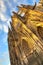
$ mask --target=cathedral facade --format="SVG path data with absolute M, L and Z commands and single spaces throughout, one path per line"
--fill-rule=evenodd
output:
M 19 10 L 17 11 L 19 12 L 13 12 L 13 16 L 11 16 L 12 22 L 10 22 L 11 28 L 9 28 L 8 37 L 8 41 L 9 53 L 10 57 L 11 65 L 43 65 L 43 1 L 41 0 L 40 1 L 38 6 L 35 2 L 35 5 L 33 6 L 29 5 L 25 5 L 21 4 L 21 6 L 17 6 Z

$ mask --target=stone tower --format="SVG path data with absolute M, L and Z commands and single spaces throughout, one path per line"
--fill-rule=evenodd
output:
M 8 41 L 9 53 L 10 57 L 11 65 L 43 65 L 43 12 L 37 8 L 39 8 L 39 4 L 37 7 L 36 2 L 34 6 L 29 5 L 25 5 L 21 4 L 21 6 L 17 6 L 19 10 L 18 10 L 17 14 L 16 12 L 13 12 L 13 16 L 11 16 L 12 22 L 10 22 L 11 27 L 9 28 L 8 37 Z M 41 10 L 43 8 L 42 6 Z
M 37 9 L 43 12 L 43 0 L 40 0 L 40 1 L 37 6 L 36 9 Z

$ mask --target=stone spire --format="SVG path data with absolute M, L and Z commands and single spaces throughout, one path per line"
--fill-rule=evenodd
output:
M 36 9 L 37 9 L 43 12 L 43 0 L 40 0 L 38 4 Z
M 43 0 L 40 0 L 39 4 L 42 6 L 43 6 Z

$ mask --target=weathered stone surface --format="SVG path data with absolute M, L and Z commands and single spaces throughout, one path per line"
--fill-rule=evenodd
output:
M 43 12 L 39 10 L 38 10 L 35 8 L 36 4 L 34 6 L 24 5 L 22 4 L 21 6 L 23 7 L 19 7 L 18 6 L 19 10 L 17 13 L 15 12 L 12 13 L 15 14 L 11 17 L 12 21 L 10 24 L 11 26 L 11 28 L 9 28 L 8 36 L 8 40 L 9 52 L 10 57 L 11 65 L 43 65 Z

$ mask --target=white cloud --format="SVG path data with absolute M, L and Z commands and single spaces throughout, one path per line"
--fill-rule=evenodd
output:
M 12 5 L 10 1 L 8 0 L 6 0 L 7 3 L 10 8 L 12 8 Z
M 4 24 L 2 24 L 4 25 L 0 24 L 0 30 L 2 30 L 6 33 L 8 33 L 8 26 Z
M 12 2 L 9 1 L 11 0 L 6 0 L 7 3 L 10 11 L 12 11 L 13 7 Z
M 7 65 L 10 65 L 10 61 L 9 64 Z
M 14 0 L 14 2 L 17 2 L 19 0 Z
M 7 8 L 5 4 L 5 0 L 0 0 L 0 20 L 4 22 L 7 21 L 7 18 L 6 15 L 7 17 L 6 12 Z
M 7 33 L 8 33 L 8 26 L 4 24 L 3 27 L 3 31 Z
M 23 3 L 24 2 L 24 0 L 14 0 L 15 3 L 17 3 L 18 5 L 20 5 L 20 3 Z M 26 0 L 25 0 L 26 1 Z
M 0 0 L 0 3 L 1 11 L 4 12 L 6 11 L 6 7 L 4 1 L 5 0 Z
M 6 33 L 8 33 L 8 25 L 10 27 L 11 18 L 9 18 L 6 22 L 6 24 L 0 24 L 0 30 L 2 30 Z
M 10 65 L 9 55 L 8 51 L 5 51 L 1 54 L 2 58 L 0 58 L 0 62 L 2 63 L 6 63 L 6 65 Z M 7 61 L 8 61 L 8 62 L 7 63 Z
M 7 27 L 8 29 L 8 27 L 11 28 L 10 21 L 11 23 L 11 18 L 10 18 L 6 21 Z
M 2 25 L 0 23 L 0 30 L 2 30 Z
M 0 13 L 0 20 L 5 21 L 7 20 L 6 16 L 1 12 Z
M 7 23 L 8 26 L 10 26 L 11 18 L 9 18 L 6 23 Z

